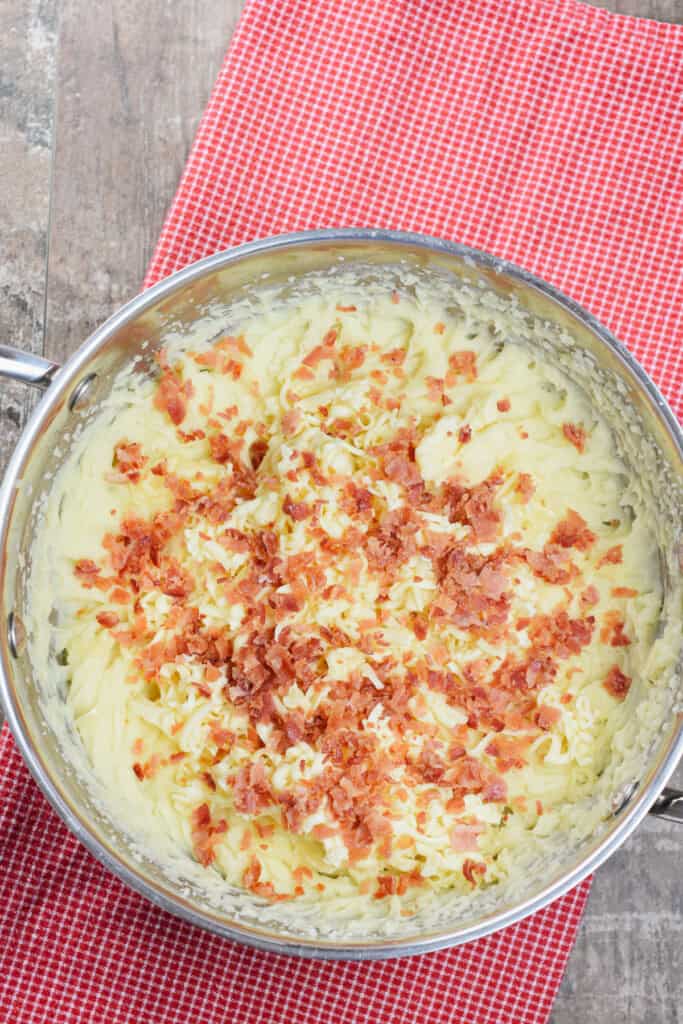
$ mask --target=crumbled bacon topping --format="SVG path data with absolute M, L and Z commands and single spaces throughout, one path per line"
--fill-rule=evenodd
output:
M 528 503 L 535 492 L 535 484 L 531 475 L 524 472 L 518 474 L 515 486 L 515 491 L 520 497 L 523 503 Z
M 557 524 L 550 537 L 550 544 L 555 544 L 565 548 L 573 547 L 582 551 L 588 550 L 595 543 L 596 535 L 589 529 L 585 520 L 574 509 L 568 509 L 564 518 Z
M 624 700 L 629 692 L 632 680 L 621 671 L 619 667 L 615 665 L 610 670 L 603 683 L 604 687 L 611 696 L 618 700 Z
M 462 523 L 471 527 L 475 541 L 493 541 L 498 536 L 502 522 L 502 513 L 494 504 L 496 492 L 503 482 L 501 473 L 495 472 L 488 479 L 472 487 L 466 487 L 456 482 L 445 485 L 444 494 L 450 521 Z
M 162 374 L 158 384 L 154 402 L 155 407 L 167 414 L 175 426 L 179 426 L 185 418 L 187 407 L 187 394 L 179 379 L 168 366 L 163 366 Z
M 446 377 L 446 383 L 450 386 L 457 381 L 458 376 L 464 376 L 468 382 L 473 382 L 477 377 L 477 368 L 476 353 L 469 350 L 465 350 L 452 353 L 449 358 L 448 362 L 451 373 Z
M 142 783 L 166 766 L 191 779 L 206 798 L 189 816 L 193 849 L 200 864 L 210 865 L 228 825 L 219 815 L 226 788 L 234 811 L 248 818 L 234 838 L 246 888 L 268 901 L 281 900 L 257 855 L 278 827 L 322 845 L 343 843 L 351 866 L 375 854 L 382 868 L 362 883 L 374 899 L 400 895 L 425 882 L 417 867 L 405 873 L 391 861 L 395 851 L 415 857 L 416 838 L 396 828 L 397 808 L 411 803 L 418 831 L 428 835 L 433 801 L 446 817 L 449 854 L 479 854 L 479 838 L 489 829 L 468 810 L 467 795 L 498 806 L 503 824 L 518 800 L 507 776 L 528 764 L 535 739 L 554 730 L 574 696 L 566 692 L 553 707 L 541 692 L 581 670 L 570 662 L 597 638 L 593 609 L 601 595 L 572 562 L 572 551 L 588 552 L 597 539 L 577 510 L 568 509 L 540 551 L 524 546 L 524 533 L 505 531 L 504 500 L 528 503 L 536 489 L 531 473 L 496 469 L 481 481 L 455 476 L 438 486 L 422 475 L 421 439 L 441 410 L 432 405 L 424 421 L 401 416 L 399 428 L 374 445 L 363 438 L 368 419 L 400 410 L 407 348 L 342 342 L 339 319 L 294 369 L 303 394 L 285 391 L 286 407 L 278 422 L 270 396 L 261 417 L 246 418 L 247 407 L 234 405 L 210 415 L 214 397 L 198 410 L 203 426 L 170 434 L 184 442 L 205 442 L 185 452 L 193 467 L 186 477 L 171 471 L 172 454 L 149 468 L 168 506 L 148 519 L 126 514 L 103 539 L 102 567 L 89 558 L 76 561 L 73 573 L 85 591 L 100 590 L 94 620 L 130 653 L 133 670 L 153 701 L 176 687 L 167 736 L 172 752 L 142 760 L 142 745 L 134 746 L 132 770 Z M 177 429 L 186 416 L 193 388 L 162 354 L 154 403 Z M 252 351 L 242 337 L 225 337 L 209 350 L 189 355 L 199 367 L 231 376 L 249 394 L 241 372 Z M 450 352 L 446 376 L 421 378 L 435 406 L 451 402 L 447 391 L 478 379 L 475 351 Z M 124 439 L 115 446 L 115 469 L 122 479 L 137 484 L 148 462 L 139 444 Z M 361 403 L 338 414 L 331 391 L 361 369 L 368 385 Z M 325 444 L 351 454 L 354 469 L 334 472 L 323 456 L 296 446 L 317 431 Z M 629 645 L 620 612 L 600 614 L 599 641 L 615 648 Z M 521 584 L 553 594 L 550 614 L 533 614 L 515 601 Z M 428 698 L 437 696 L 461 715 L 446 736 L 429 711 Z M 300 864 L 292 873 L 292 896 L 323 886 L 314 871 Z M 602 685 L 616 699 L 625 699 L 631 680 L 615 664 Z M 482 883 L 486 861 L 464 856 L 460 871 L 470 886 Z M 466 459 L 455 445 L 470 442 L 473 429 L 466 423 L 448 433 L 459 472 Z M 566 423 L 563 435 L 582 453 L 587 443 L 583 427 Z M 297 781 L 281 783 L 272 765 L 285 756 Z M 342 611 L 368 592 L 373 604 L 361 617 Z M 343 510 L 339 532 L 329 532 L 325 505 Z M 622 561 L 621 544 L 597 558 L 597 567 Z M 203 714 L 201 750 L 188 749 Z M 261 518 L 242 516 L 242 503 L 253 502 Z M 496 401 L 498 413 L 510 412 L 509 397 Z M 624 586 L 611 591 L 618 598 L 638 592 Z M 217 624 L 216 607 L 226 608 L 225 622 Z M 468 641 L 480 651 L 463 658 Z M 208 588 L 215 606 L 201 602 Z M 193 542 L 202 555 L 192 563 Z
M 600 568 L 605 565 L 614 565 L 621 564 L 623 560 L 623 549 L 621 544 L 618 544 L 609 548 L 600 556 L 596 562 L 596 568 Z
M 586 432 L 582 426 L 570 423 L 565 423 L 562 427 L 562 431 L 566 439 L 576 448 L 579 453 L 584 453 L 586 445 Z
M 140 444 L 122 440 L 114 447 L 114 466 L 121 477 L 132 483 L 137 483 L 140 479 L 141 471 L 148 461 L 142 452 Z
M 600 634 L 600 639 L 602 643 L 609 644 L 614 647 L 626 646 L 630 645 L 630 640 L 624 632 L 625 624 L 620 612 L 614 610 L 606 611 L 603 617 L 603 624 Z

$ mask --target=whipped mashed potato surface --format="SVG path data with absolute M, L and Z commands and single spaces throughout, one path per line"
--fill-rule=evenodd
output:
M 487 888 L 507 878 L 517 849 L 557 829 L 563 812 L 592 792 L 628 715 L 654 637 L 661 594 L 654 541 L 627 501 L 627 478 L 606 425 L 574 384 L 531 351 L 425 295 L 355 291 L 316 295 L 256 313 L 232 333 L 210 343 L 175 345 L 159 355 L 156 379 L 137 379 L 88 426 L 54 486 L 43 527 L 56 553 L 59 661 L 69 679 L 68 704 L 96 773 L 106 786 L 210 870 L 270 901 L 316 897 L 387 901 L 396 913 L 409 915 L 433 892 Z

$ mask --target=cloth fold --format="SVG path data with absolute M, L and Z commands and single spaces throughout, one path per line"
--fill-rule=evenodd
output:
M 251 0 L 240 22 L 207 108 L 147 276 L 147 285 L 197 258 L 255 237 L 304 228 L 359 225 L 408 229 L 453 238 L 514 260 L 564 289 L 612 328 L 651 372 L 676 410 L 681 411 L 683 372 L 683 29 L 609 14 L 566 0 Z M 545 1024 L 588 896 L 588 881 L 542 911 L 501 933 L 450 951 L 379 963 L 324 963 L 264 954 L 218 939 L 164 914 L 106 873 L 56 818 L 31 780 L 6 728 L 0 738 L 0 1018 L 22 1024 L 132 1024 L 252 1024 L 377 1024 Z

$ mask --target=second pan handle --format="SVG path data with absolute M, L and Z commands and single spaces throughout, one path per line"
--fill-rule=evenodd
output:
M 60 368 L 58 364 L 39 356 L 19 350 L 9 346 L 0 345 L 0 377 L 20 382 L 45 390 L 51 383 Z

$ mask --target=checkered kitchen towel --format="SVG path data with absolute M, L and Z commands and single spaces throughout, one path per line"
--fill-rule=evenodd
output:
M 204 255 L 252 238 L 295 229 L 357 225 L 416 230 L 459 240 L 509 258 L 555 283 L 593 311 L 632 348 L 680 412 L 683 372 L 683 29 L 607 14 L 571 0 L 250 0 L 226 58 L 148 274 L 147 284 Z M 547 1021 L 587 895 L 588 883 L 513 928 L 452 951 L 374 964 L 320 963 L 264 954 L 209 936 L 157 910 L 108 875 L 54 817 L 30 780 L 6 730 L 0 741 L 0 1020 L 21 1024 L 223 1024 L 412 1024 L 540 1024 Z

